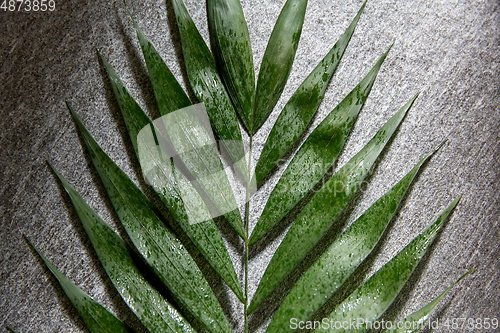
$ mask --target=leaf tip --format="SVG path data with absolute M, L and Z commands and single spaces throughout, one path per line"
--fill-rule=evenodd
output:
M 456 283 L 458 283 L 467 276 L 476 270 L 476 267 L 474 267 L 472 268 L 457 280 Z
M 420 165 L 422 164 L 432 156 L 446 143 L 448 139 L 445 139 L 440 143 L 427 155 L 421 160 Z
M 52 170 L 56 172 L 56 170 L 53 165 L 51 161 L 50 160 L 46 160 L 46 162 Z
M 82 122 L 81 121 L 80 119 L 69 102 L 70 101 L 65 101 L 67 107 L 71 115 L 75 120 L 78 123 Z
M 448 140 L 448 138 L 445 139 L 435 148 L 438 149 L 445 144 Z
M 364 9 L 368 1 L 369 0 L 365 0 L 359 11 L 360 12 L 362 12 Z
M 125 0 L 123 0 L 123 3 L 128 14 L 131 19 L 132 22 L 137 33 L 140 34 L 141 32 L 141 31 L 135 20 L 132 15 L 129 9 Z
M 103 63 L 105 66 L 109 64 L 107 62 L 106 60 L 97 47 L 96 49 L 95 47 L 95 51 L 99 57 L 99 58 Z
M 35 248 L 35 247 L 31 241 L 26 234 L 22 234 L 23 239 L 30 245 L 34 248 Z

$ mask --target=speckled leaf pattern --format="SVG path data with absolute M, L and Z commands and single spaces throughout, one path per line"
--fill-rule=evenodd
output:
M 243 294 L 231 261 L 219 232 L 212 219 L 210 219 L 202 223 L 190 225 L 185 206 L 181 198 L 178 186 L 179 182 L 182 184 L 184 190 L 191 193 L 194 202 L 198 203 L 198 209 L 206 211 L 205 215 L 209 216 L 208 210 L 196 190 L 181 172 L 177 171 L 173 164 L 169 175 L 165 177 L 165 186 L 161 188 L 157 187 L 153 187 L 169 211 L 172 216 L 195 245 L 207 261 L 235 293 L 239 299 L 243 299 Z M 137 156 L 139 159 L 139 153 L 137 137 L 142 128 L 148 125 L 152 125 L 151 121 L 129 93 L 115 72 L 103 58 L 117 101 L 119 105 Z M 176 180 L 171 176 L 175 175 Z
M 179 302 L 211 332 L 231 332 L 230 327 L 215 296 L 206 280 L 191 256 L 173 233 L 162 221 L 153 205 L 145 195 L 109 157 L 98 145 L 75 113 L 70 109 L 86 144 L 93 161 L 116 212 L 135 247 L 155 273 Z
M 197 141 L 199 136 L 206 137 L 211 136 L 210 129 L 202 126 L 196 117 L 185 118 L 185 111 L 179 124 L 192 120 L 187 126 L 174 126 L 179 129 L 181 133 L 173 133 L 172 129 L 167 131 L 168 140 L 172 142 L 173 148 L 177 151 L 190 151 L 196 154 L 184 154 L 181 159 L 192 174 L 203 172 L 205 176 L 201 178 L 195 176 L 209 198 L 219 211 L 227 212 L 224 216 L 240 237 L 246 238 L 239 211 L 226 208 L 230 207 L 237 207 L 228 179 L 224 172 L 215 172 L 205 163 L 207 160 L 215 164 L 216 171 L 223 169 L 216 147 L 215 142 L 207 144 L 201 155 L 199 151 L 201 147 L 191 141 Z M 147 39 L 132 18 L 139 39 L 152 84 L 159 109 L 162 115 L 171 114 L 172 111 L 177 111 L 191 105 L 187 96 L 154 47 Z M 190 147 L 179 147 L 179 141 L 185 146 L 192 143 Z M 198 131 L 196 136 L 191 135 Z
M 254 110 L 251 128 L 251 133 L 255 133 L 263 124 L 273 109 L 281 95 L 289 76 L 292 67 L 302 30 L 307 4 L 307 0 L 287 0 L 276 22 L 268 42 L 263 58 L 259 72 L 255 98 L 255 110 Z
M 432 154 L 425 157 L 393 187 L 380 198 L 343 232 L 333 242 L 300 278 L 290 291 L 273 318 L 268 328 L 268 332 L 292 332 L 290 325 L 290 318 L 295 318 L 299 321 L 306 321 L 321 307 L 346 280 L 371 252 L 382 236 L 422 165 Z
M 172 158 L 162 158 L 166 156 L 164 144 L 156 146 L 151 145 L 154 130 L 147 132 L 140 131 L 138 142 L 140 156 L 139 158 L 143 172 L 147 174 L 153 169 L 155 180 L 150 184 L 168 209 L 170 213 L 207 261 L 229 286 L 240 300 L 243 299 L 243 294 L 230 258 L 220 233 L 211 217 L 208 209 L 199 193 L 192 184 L 177 167 Z M 151 136 L 145 140 L 141 140 L 143 132 Z
M 186 170 L 191 182 L 198 185 L 200 193 L 205 198 L 212 217 L 223 215 L 240 237 L 247 239 L 242 222 L 240 212 L 225 170 L 218 153 L 216 141 L 212 134 L 203 104 L 197 104 L 192 106 L 179 110 L 154 121 L 155 125 L 156 137 L 163 140 L 169 138 L 176 153 L 173 157 L 176 164 L 180 168 L 178 164 L 182 163 Z
M 367 322 L 377 320 L 386 310 L 392 303 L 408 280 L 440 229 L 447 218 L 460 199 L 461 198 L 457 198 L 447 207 L 435 221 L 424 230 L 393 258 L 356 289 L 345 301 L 338 306 L 327 319 L 330 322 L 340 321 L 357 322 L 357 318 L 362 318 Z M 361 325 L 355 329 L 344 330 L 343 328 L 335 331 L 340 332 L 348 331 L 351 332 L 367 332 L 366 326 Z
M 458 283 L 468 275 L 475 269 L 473 268 L 467 272 L 463 275 L 443 292 L 425 306 L 396 323 L 396 324 L 392 329 L 386 330 L 383 332 L 394 333 L 412 333 L 416 332 L 423 327 L 434 310 L 442 298 Z
M 189 224 L 185 206 L 180 197 L 177 185 L 173 183 L 171 178 L 166 178 L 169 187 L 159 188 L 155 188 L 155 190 L 174 218 L 191 240 L 197 247 L 208 262 L 221 277 L 223 278 L 239 299 L 243 299 L 243 294 L 225 246 L 216 226 L 212 220 L 207 220 L 206 222 L 192 225 Z M 137 136 L 141 129 L 153 123 L 129 93 L 116 73 L 103 57 L 104 63 L 125 122 L 138 159 L 139 153 L 137 141 Z M 175 172 L 176 177 L 180 178 L 185 190 L 193 193 L 193 197 L 196 196 L 196 191 L 180 172 Z M 199 196 L 195 199 L 198 204 L 199 209 L 207 209 Z
M 390 49 L 390 47 L 380 58 L 369 72 L 363 79 L 329 114 L 312 132 L 297 152 L 274 188 L 268 200 L 261 216 L 250 237 L 250 244 L 254 244 L 285 216 L 318 182 L 335 162 L 341 151 L 356 119 L 372 87 L 380 68 Z
M 255 170 L 256 178 L 256 182 L 260 183 L 266 176 L 278 163 L 302 134 L 312 119 L 318 108 L 322 100 L 329 83 L 341 59 L 354 31 L 360 16 L 366 4 L 366 0 L 358 13 L 344 33 L 328 53 L 308 76 L 295 92 L 286 104 L 275 123 L 265 143 Z
M 163 115 L 188 106 L 192 104 L 187 95 L 167 66 L 152 44 L 143 33 L 135 21 L 130 13 L 143 54 L 150 78 L 160 114 Z
M 416 95 L 392 117 L 386 123 L 368 143 L 330 179 L 324 185 L 311 199 L 300 213 L 275 253 L 268 266 L 254 296 L 249 308 L 251 313 L 267 296 L 271 291 L 275 289 L 302 260 L 332 225 L 350 200 L 365 178 L 383 149 L 401 122 L 416 97 Z
M 170 332 L 174 333 L 195 332 L 190 325 L 172 305 L 167 302 L 159 292 L 155 289 L 146 280 L 136 265 L 126 244 L 87 204 L 70 184 L 53 168 L 69 196 L 93 246 L 109 278 L 124 301 L 146 327 L 152 332 Z
M 117 102 L 122 114 L 124 121 L 126 125 L 130 140 L 131 140 L 136 156 L 138 156 L 137 137 L 140 130 L 152 122 L 139 105 L 130 94 L 121 80 L 114 70 L 102 55 L 100 56 L 106 70 Z
M 226 144 L 225 141 L 232 142 L 241 142 L 242 138 L 236 113 L 217 71 L 215 60 L 213 56 L 195 25 L 186 8 L 183 0 L 172 0 L 180 36 L 186 69 L 190 84 L 196 96 L 200 102 L 204 103 L 213 128 L 218 138 L 225 146 L 233 161 L 240 161 L 244 156 L 244 152 L 243 145 Z M 240 164 L 240 170 L 246 175 L 246 169 Z
M 73 282 L 63 274 L 44 256 L 38 248 L 34 246 L 32 242 L 28 239 L 28 241 L 41 258 L 47 267 L 58 281 L 60 285 L 86 325 L 90 332 L 95 333 L 128 333 L 134 332 L 113 314 L 83 291 Z
M 210 37 L 214 55 L 219 72 L 235 108 L 248 132 L 251 126 L 253 115 L 253 105 L 255 90 L 255 74 L 253 64 L 253 58 L 248 29 L 239 0 L 207 0 L 207 13 L 210 32 Z

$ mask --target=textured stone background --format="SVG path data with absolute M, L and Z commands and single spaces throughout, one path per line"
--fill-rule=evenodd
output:
M 421 230 L 455 197 L 462 194 L 463 198 L 426 260 L 411 279 L 414 287 L 406 288 L 395 310 L 396 315 L 404 316 L 431 300 L 468 269 L 477 267 L 476 271 L 458 286 L 441 302 L 433 319 L 499 317 L 499 157 L 499 64 L 500 8 L 497 0 L 444 0 L 426 1 L 370 0 L 343 59 L 331 83 L 314 124 L 318 123 L 358 82 L 391 43 L 395 42 L 337 165 L 344 165 L 395 111 L 418 91 L 422 92 L 376 169 L 366 190 L 358 198 L 351 219 L 357 216 L 407 172 L 423 156 L 445 138 L 449 140 L 426 166 L 408 196 L 368 275 L 379 267 Z M 134 179 L 138 181 L 137 165 L 127 145 L 123 122 L 103 70 L 97 59 L 96 48 L 110 61 L 131 91 L 153 117 L 157 115 L 152 93 L 134 33 L 121 1 L 57 1 L 55 12 L 0 12 L 0 136 L 1 158 L 0 213 L 1 219 L 0 326 L 10 325 L 20 332 L 85 332 L 86 328 L 56 282 L 27 246 L 21 235 L 26 234 L 59 268 L 86 291 L 138 330 L 143 330 L 111 286 L 72 207 L 45 162 L 50 159 L 98 213 L 115 228 L 117 219 L 78 136 L 64 104 L 69 99 L 105 150 Z M 256 157 L 279 111 L 296 88 L 342 33 L 363 2 L 358 0 L 340 1 L 311 0 L 294 67 L 283 96 L 269 120 L 258 134 Z M 180 47 L 170 2 L 155 1 L 130 2 L 131 12 L 184 86 L 187 78 L 179 65 Z M 244 0 L 242 5 L 249 23 L 256 71 L 259 66 L 271 28 L 284 1 L 268 0 L 258 3 Z M 268 246 L 254 253 L 251 262 L 251 295 L 282 235 L 278 236 Z M 279 170 L 252 200 L 252 226 L 262 211 L 266 197 L 283 170 Z M 241 309 L 233 299 L 221 295 L 236 331 L 241 330 Z M 206 36 L 205 7 L 191 0 L 188 7 L 201 32 Z M 253 331 L 264 332 L 272 306 L 268 306 L 251 321 Z M 230 247 L 238 274 L 243 277 L 237 248 Z

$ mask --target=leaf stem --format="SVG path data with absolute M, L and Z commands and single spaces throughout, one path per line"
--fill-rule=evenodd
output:
M 244 332 L 247 333 L 249 332 L 248 325 L 248 282 L 249 244 L 249 213 L 250 189 L 252 178 L 251 171 L 252 149 L 253 136 L 254 135 L 250 134 L 249 149 L 249 153 L 247 173 L 247 182 L 246 191 L 245 214 L 245 231 L 246 235 L 245 242 L 245 251 L 244 266 L 245 272 L 244 291 L 245 295 L 244 312 Z

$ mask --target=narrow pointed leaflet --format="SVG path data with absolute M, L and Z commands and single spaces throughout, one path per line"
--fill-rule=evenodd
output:
M 274 316 L 268 328 L 268 332 L 292 332 L 290 325 L 290 318 L 294 318 L 298 321 L 307 321 L 333 294 L 347 279 L 371 252 L 380 239 L 424 162 L 431 156 L 434 152 L 425 157 L 393 187 L 380 198 L 332 242 L 332 243 L 300 278 L 290 291 Z
M 214 55 L 219 72 L 235 108 L 247 131 L 250 131 L 250 126 L 253 116 L 253 105 L 255 90 L 255 75 L 253 63 L 253 58 L 248 29 L 244 16 L 242 8 L 239 0 L 207 0 L 207 13 L 210 32 L 210 37 Z
M 235 231 L 244 239 L 246 238 L 239 211 L 228 180 L 218 154 L 215 140 L 212 134 L 208 119 L 204 125 L 201 112 L 188 112 L 191 110 L 196 111 L 198 107 L 189 108 L 191 104 L 187 96 L 153 46 L 147 39 L 132 18 L 148 69 L 160 112 L 164 118 L 163 120 L 156 119 L 154 124 L 161 124 L 161 128 L 166 128 L 165 139 L 171 142 L 173 147 L 181 158 L 177 161 L 187 166 L 188 170 L 198 181 L 204 192 L 208 195 L 208 199 L 218 212 L 223 212 L 216 215 L 224 215 Z M 181 151 L 186 153 L 180 155 Z M 199 176 L 201 172 L 203 176 Z
M 164 224 L 153 205 L 145 195 L 115 163 L 108 156 L 95 141 L 76 114 L 72 111 L 73 116 L 84 139 L 93 161 L 111 201 L 120 220 L 135 247 L 156 274 L 173 295 L 177 302 L 181 303 L 209 331 L 214 333 L 223 332 L 231 332 L 230 327 L 218 302 L 209 285 L 193 259 L 171 230 Z
M 151 123 L 151 121 L 139 105 L 130 94 L 119 77 L 103 56 L 99 52 L 99 55 L 107 72 L 114 94 L 123 117 L 133 147 L 136 155 L 138 157 L 137 136 L 142 128 Z
M 73 205 L 108 276 L 122 298 L 143 324 L 152 332 L 169 332 L 174 333 L 195 332 L 190 325 L 173 306 L 166 301 L 163 297 L 144 277 L 137 267 L 126 244 L 87 204 L 70 184 L 52 167 L 71 199 Z
M 204 198 L 212 217 L 223 215 L 242 239 L 247 239 L 244 229 L 237 203 L 228 180 L 225 168 L 222 163 L 217 150 L 217 144 L 211 130 L 209 121 L 206 114 L 204 105 L 200 103 L 173 112 L 154 121 L 155 140 L 162 142 L 169 140 L 175 150 L 174 154 L 170 156 L 179 169 L 186 168 L 188 180 L 198 189 L 201 185 L 200 194 Z M 158 142 L 150 141 L 150 145 L 156 146 Z
M 267 296 L 274 289 L 282 282 L 305 257 L 337 219 L 365 178 L 383 149 L 394 133 L 417 96 L 415 96 L 384 124 L 374 137 L 330 179 L 324 185 L 311 199 L 300 213 L 275 253 L 267 268 L 250 305 L 249 311 L 253 311 Z
M 254 244 L 285 216 L 318 182 L 337 159 L 359 113 L 370 92 L 379 70 L 390 49 L 390 47 L 379 59 L 370 71 L 362 80 L 330 113 L 314 130 L 305 141 L 293 158 L 270 195 L 262 214 L 250 237 L 250 244 Z
M 255 98 L 255 106 L 250 131 L 251 134 L 255 133 L 263 124 L 273 109 L 281 95 L 289 76 L 292 67 L 302 30 L 307 4 L 307 0 L 287 0 L 276 22 L 268 42 L 263 58 L 259 72 Z
M 256 181 L 258 185 L 284 156 L 301 135 L 311 121 L 319 106 L 330 81 L 345 51 L 367 1 L 365 1 L 358 13 L 344 33 L 328 53 L 308 76 L 291 97 L 281 112 L 268 137 L 258 161 L 256 168 Z
M 150 127 L 146 126 L 138 135 L 139 160 L 145 177 L 189 238 L 193 241 L 199 251 L 229 286 L 240 300 L 244 299 L 243 294 L 230 258 L 222 238 L 203 199 L 193 184 L 178 167 L 177 155 L 168 150 L 169 146 L 165 141 L 166 136 L 156 134 L 162 131 L 153 123 Z M 158 121 L 163 122 L 162 117 Z
M 343 328 L 336 330 L 336 332 L 365 332 L 371 328 L 369 324 L 381 317 L 397 296 L 430 246 L 442 225 L 459 201 L 460 197 L 452 202 L 431 225 L 424 230 L 416 237 L 401 251 L 354 291 L 344 302 L 339 305 L 327 319 L 328 322 L 342 321 L 346 321 L 350 323 L 354 322 L 355 326 L 347 330 Z
M 129 13 L 132 21 L 140 44 L 148 71 L 149 77 L 151 81 L 154 93 L 160 113 L 162 116 L 174 111 L 191 105 L 191 102 L 181 86 L 180 85 L 152 44 L 143 33 L 135 21 L 130 12 Z
M 29 243 L 42 259 L 46 266 L 57 280 L 65 293 L 85 323 L 90 332 L 95 333 L 128 333 L 133 332 L 131 329 L 113 314 L 87 294 L 63 274 L 43 255 L 39 249 L 35 247 L 31 241 L 26 237 L 25 237 Z
M 242 142 L 241 134 L 236 114 L 230 99 L 220 78 L 217 71 L 215 60 L 189 14 L 183 0 L 172 0 L 172 2 L 181 39 L 183 54 L 189 81 L 194 93 L 200 102 L 204 103 L 212 126 L 216 135 L 222 142 L 231 157 L 232 161 L 236 163 L 244 158 L 244 150 L 242 144 L 234 144 L 234 142 Z M 246 165 L 244 163 L 236 165 L 246 179 L 247 176 Z
M 153 123 L 129 93 L 111 66 L 103 59 L 117 100 L 119 105 L 137 156 L 141 164 L 141 169 L 145 174 L 150 170 L 155 170 L 158 177 L 157 182 L 151 183 L 154 189 L 173 217 L 207 261 L 235 293 L 239 299 L 243 299 L 243 294 L 229 256 L 221 236 L 216 227 L 203 200 L 192 185 L 177 168 L 174 164 L 165 164 L 172 162 L 160 159 L 158 148 L 166 149 L 171 143 L 164 143 L 160 146 L 154 148 L 151 144 L 141 145 L 142 159 L 140 156 L 138 139 L 139 133 L 143 133 L 142 138 L 152 137 L 145 142 L 153 142 L 152 136 L 156 133 Z M 189 219 L 190 214 L 206 217 L 203 223 L 190 224 Z M 188 193 L 189 200 L 185 202 L 182 198 L 181 192 Z M 153 128 L 149 131 L 141 131 L 148 125 Z
M 394 328 L 383 332 L 394 333 L 412 333 L 416 332 L 422 328 L 442 298 L 458 283 L 473 271 L 475 270 L 473 268 L 467 272 L 463 275 L 443 292 L 425 306 L 408 316 L 402 320 L 398 321 L 393 327 Z

